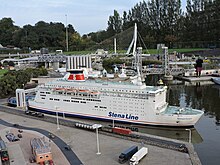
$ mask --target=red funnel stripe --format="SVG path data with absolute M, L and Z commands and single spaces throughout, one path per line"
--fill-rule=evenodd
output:
M 68 78 L 68 80 L 80 81 L 85 80 L 84 74 L 70 74 Z

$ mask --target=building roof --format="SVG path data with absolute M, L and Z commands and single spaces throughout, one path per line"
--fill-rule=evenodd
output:
M 0 140 L 0 151 L 3 150 L 7 149 L 6 148 L 6 146 L 4 142 L 5 141 Z
M 31 145 L 34 150 L 35 150 L 36 154 L 42 154 L 46 153 L 51 152 L 51 147 L 50 149 L 49 143 L 45 142 L 45 140 L 41 138 L 35 138 L 31 140 Z
M 29 58 L 17 59 L 9 58 L 1 60 L 1 63 L 4 63 L 5 61 L 9 61 L 7 62 L 11 61 L 16 62 L 29 61 L 33 61 L 37 62 L 38 61 L 38 57 L 27 57 Z

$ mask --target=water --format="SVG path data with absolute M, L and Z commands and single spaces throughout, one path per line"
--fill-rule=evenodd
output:
M 182 81 L 175 80 L 170 83 L 165 85 L 168 85 L 167 102 L 171 105 L 175 105 L 183 107 L 185 106 L 192 107 L 196 109 L 202 109 L 205 113 L 204 115 L 195 126 L 195 129 L 191 130 L 192 132 L 192 142 L 199 157 L 203 165 L 219 165 L 220 159 L 219 155 L 220 151 L 220 85 L 216 85 L 212 82 L 190 83 Z M 188 136 L 180 133 L 184 130 L 178 129 L 176 130 L 170 130 L 170 135 L 168 136 L 165 134 L 161 135 L 152 131 L 157 135 L 172 138 L 185 141 L 189 140 Z M 146 80 L 146 85 L 156 85 L 160 77 L 158 76 L 152 76 L 154 77 L 149 76 Z
M 220 159 L 219 155 L 220 151 L 220 93 L 220 85 L 216 85 L 211 83 L 207 84 L 203 83 L 192 83 L 182 82 L 176 81 L 177 85 L 169 84 L 168 87 L 167 99 L 168 103 L 172 105 L 185 106 L 189 106 L 198 109 L 202 109 L 205 113 L 204 115 L 195 126 L 196 132 L 196 138 L 194 133 L 192 137 L 192 142 L 199 157 L 203 165 L 219 165 Z M 174 136 L 170 138 L 176 138 Z M 199 136 L 202 139 L 198 139 Z M 184 138 L 181 140 L 185 140 Z

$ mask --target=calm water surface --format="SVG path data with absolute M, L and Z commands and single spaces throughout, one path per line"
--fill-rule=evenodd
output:
M 172 84 L 168 86 L 167 100 L 171 105 L 186 106 L 204 110 L 205 114 L 204 115 L 195 126 L 196 131 L 192 137 L 195 149 L 196 150 L 203 165 L 219 165 L 220 163 L 220 121 L 220 85 L 216 85 L 211 83 L 210 84 L 194 83 L 180 82 L 176 82 L 180 84 L 172 85 Z

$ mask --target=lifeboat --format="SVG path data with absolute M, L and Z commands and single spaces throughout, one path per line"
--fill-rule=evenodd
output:
M 97 95 L 101 93 L 97 91 L 96 91 L 91 91 L 90 94 L 93 95 Z
M 76 92 L 78 90 L 74 88 L 69 88 L 65 90 L 68 92 Z
M 65 90 L 65 88 L 54 88 L 54 90 L 60 90 L 58 91 L 62 90 Z
M 89 93 L 89 90 L 80 90 L 82 89 L 78 90 L 79 93 Z

